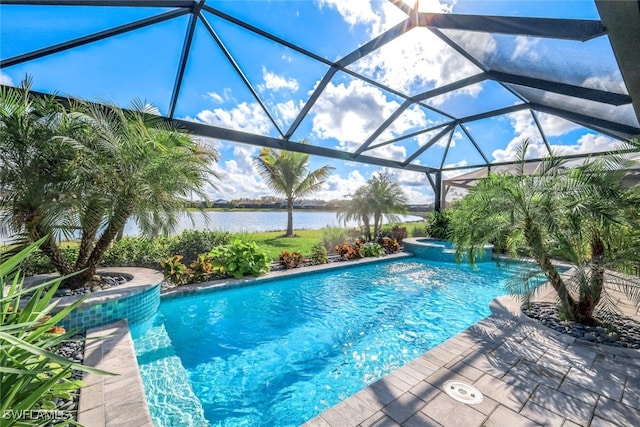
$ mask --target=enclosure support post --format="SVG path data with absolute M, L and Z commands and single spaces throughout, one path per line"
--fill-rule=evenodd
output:
M 441 212 L 443 205 L 444 205 L 442 187 L 442 172 L 438 170 L 435 174 L 435 181 L 433 187 L 435 197 L 434 202 L 434 210 L 437 212 Z

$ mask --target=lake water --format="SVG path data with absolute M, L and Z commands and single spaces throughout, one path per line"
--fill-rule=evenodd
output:
M 234 232 L 254 232 L 286 230 L 287 220 L 287 211 L 208 211 L 206 212 L 192 212 L 191 215 L 183 214 L 176 230 L 177 234 L 186 229 L 207 229 Z M 294 230 L 309 229 L 321 229 L 327 226 L 345 226 L 336 218 L 336 212 L 320 211 L 294 211 L 293 220 Z M 129 220 L 125 227 L 125 236 L 139 236 L 139 229 L 133 220 Z M 422 221 L 421 217 L 413 215 L 401 215 L 401 222 Z M 346 224 L 347 227 L 356 227 L 358 223 L 353 221 Z

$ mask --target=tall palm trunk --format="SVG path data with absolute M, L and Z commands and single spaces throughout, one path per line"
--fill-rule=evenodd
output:
M 287 200 L 287 228 L 286 232 L 285 237 L 294 237 L 293 230 L 293 197 L 288 195 Z

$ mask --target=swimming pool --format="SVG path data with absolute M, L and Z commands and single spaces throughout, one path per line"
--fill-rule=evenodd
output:
M 299 276 L 247 287 L 215 292 L 204 292 L 163 300 L 156 317 L 132 329 L 137 358 L 155 426 L 258 425 L 299 425 L 490 314 L 488 302 L 504 293 L 504 284 L 510 272 L 498 268 L 492 263 L 482 263 L 476 271 L 467 265 L 456 265 L 413 258 Z

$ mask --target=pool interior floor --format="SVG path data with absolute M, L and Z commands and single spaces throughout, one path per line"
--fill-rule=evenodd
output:
M 303 427 L 384 426 L 443 426 L 447 427 L 502 426 L 508 427 L 529 426 L 640 426 L 640 351 L 593 344 L 553 331 L 521 315 L 518 302 L 507 295 L 492 302 L 492 315 L 305 423 Z M 457 402 L 443 391 L 443 384 L 451 379 L 474 385 L 485 397 L 479 405 Z M 625 316 L 639 320 L 638 311 L 621 293 L 617 293 L 618 305 Z M 553 292 L 550 288 L 538 298 L 553 301 Z

